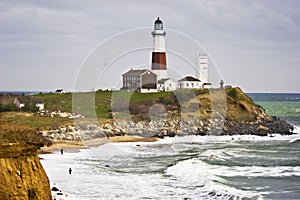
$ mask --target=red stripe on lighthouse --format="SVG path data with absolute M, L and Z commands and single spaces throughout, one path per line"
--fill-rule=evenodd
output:
M 152 70 L 167 70 L 166 59 L 166 53 L 164 52 L 152 52 Z

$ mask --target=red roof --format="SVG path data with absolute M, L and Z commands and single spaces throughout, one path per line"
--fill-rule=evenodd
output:
M 184 81 L 191 81 L 196 82 L 194 81 L 198 82 L 202 82 L 200 80 L 195 78 L 191 76 L 188 76 L 184 77 L 184 78 L 179 80 L 179 82 Z

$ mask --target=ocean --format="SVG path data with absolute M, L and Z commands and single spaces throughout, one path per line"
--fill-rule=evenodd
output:
M 24 95 L 26 96 L 35 94 L 44 93 L 50 93 L 48 92 L 32 91 L 0 91 L 0 94 L 9 95 L 7 94 L 14 95 Z
M 85 200 L 108 199 L 222 199 L 230 200 L 243 199 L 300 199 L 300 94 L 248 94 L 256 102 L 264 107 L 270 115 L 275 115 L 295 125 L 295 130 L 297 134 L 288 136 L 274 135 L 270 137 L 263 137 L 247 135 L 241 136 L 188 136 L 162 139 L 156 142 L 148 143 L 139 142 L 135 143 L 108 143 L 99 147 L 88 149 L 83 149 L 76 153 L 66 152 L 62 155 L 59 153 L 39 155 L 49 178 L 51 185 L 61 189 L 64 195 L 56 197 L 63 199 Z M 72 168 L 72 174 L 69 174 L 69 168 Z
M 267 112 L 268 113 L 273 116 L 276 116 L 294 125 L 299 126 L 300 126 L 300 94 L 296 93 L 249 93 L 248 96 L 252 98 L 255 102 L 263 107 Z

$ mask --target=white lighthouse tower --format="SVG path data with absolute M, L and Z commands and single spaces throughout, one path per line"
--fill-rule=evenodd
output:
M 157 75 L 157 80 L 163 79 L 167 78 L 167 69 L 166 56 L 165 41 L 165 37 L 166 33 L 163 29 L 163 22 L 158 18 L 155 20 L 154 25 L 154 31 L 151 33 L 153 37 L 153 46 L 152 59 L 152 63 L 151 68 L 153 72 Z
M 201 82 L 205 84 L 205 83 L 209 83 L 208 80 L 208 56 L 206 55 L 201 54 L 197 54 L 196 59 L 196 68 L 197 66 L 196 73 L 196 78 L 200 80 Z

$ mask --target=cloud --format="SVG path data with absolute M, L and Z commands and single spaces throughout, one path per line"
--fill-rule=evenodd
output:
M 140 1 L 136 0 L 128 1 L 93 1 L 83 2 L 79 0 L 70 1 L 66 0 L 62 1 L 32 1 L 0 1 L 0 67 L 1 71 L 0 84 L 2 90 L 18 90 L 21 84 L 23 88 L 38 90 L 57 87 L 63 87 L 71 90 L 78 67 L 83 60 L 95 45 L 116 33 L 133 28 L 146 27 L 152 27 L 154 19 L 159 16 L 163 19 L 165 27 L 180 31 L 192 37 L 206 47 L 212 58 L 216 61 L 225 80 L 231 83 L 244 86 L 245 90 L 258 91 L 277 91 L 276 80 L 269 78 L 271 83 L 269 86 L 260 84 L 265 81 L 262 77 L 257 76 L 257 72 L 261 70 L 268 71 L 272 77 L 278 77 L 277 73 L 281 74 L 282 79 L 289 80 L 299 84 L 298 78 L 293 71 L 300 61 L 298 57 L 300 50 L 300 14 L 298 10 L 300 2 L 291 0 L 237 1 L 230 0 L 212 1 L 203 0 L 199 1 L 175 1 L 171 3 L 167 1 Z M 61 86 L 51 77 L 45 77 L 41 84 L 37 85 L 30 80 L 36 77 L 39 73 L 37 69 L 41 69 L 44 73 L 54 75 L 58 72 L 61 80 Z M 285 83 L 282 90 L 300 91 L 300 83 L 297 87 L 289 81 L 284 81 Z M 253 83 L 248 81 L 249 77 L 253 77 L 258 80 Z M 285 73 L 281 72 L 281 65 L 285 65 Z M 19 75 L 15 72 L 25 70 L 27 71 Z M 149 32 L 149 43 L 152 39 Z

